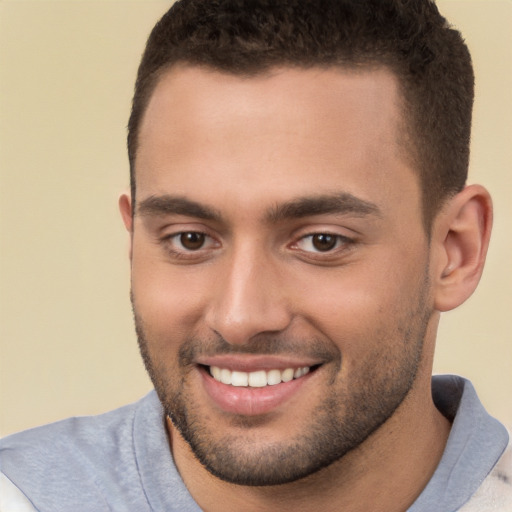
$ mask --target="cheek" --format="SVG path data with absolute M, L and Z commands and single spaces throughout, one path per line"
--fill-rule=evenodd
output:
M 299 285 L 295 293 L 300 314 L 344 351 L 350 352 L 354 357 L 363 356 L 372 345 L 381 345 L 383 340 L 388 341 L 403 337 L 411 307 L 416 307 L 419 299 L 419 291 L 422 284 L 419 275 L 424 273 L 418 266 L 413 269 L 410 264 L 403 266 L 397 265 L 396 257 L 390 256 L 387 261 L 382 258 L 375 264 L 346 266 L 333 271 L 332 269 L 318 269 L 310 274 L 302 274 L 297 281 Z M 318 270 L 328 270 L 323 275 Z
M 202 314 L 205 286 L 204 279 L 183 267 L 176 269 L 164 263 L 134 256 L 132 266 L 132 291 L 136 310 L 152 339 L 182 339 L 186 336 L 190 336 Z

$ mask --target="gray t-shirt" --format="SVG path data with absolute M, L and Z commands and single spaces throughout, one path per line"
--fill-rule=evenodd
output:
M 195 512 L 201 510 L 188 492 L 175 467 L 169 447 L 161 405 L 154 391 L 136 403 L 99 416 L 73 418 L 12 435 L 0 440 L 0 470 L 28 499 L 39 512 L 155 511 Z M 479 401 L 471 383 L 459 377 L 451 376 L 438 376 L 433 378 L 433 396 L 438 408 L 453 424 L 444 454 L 431 480 L 408 512 L 454 512 L 464 505 L 480 486 L 506 448 L 508 437 L 506 429 L 496 420 L 489 416 Z

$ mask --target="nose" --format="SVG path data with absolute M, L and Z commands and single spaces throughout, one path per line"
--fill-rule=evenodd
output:
M 276 334 L 285 330 L 290 323 L 292 316 L 286 300 L 277 263 L 272 261 L 271 257 L 263 254 L 259 251 L 241 250 L 235 253 L 223 263 L 223 267 L 217 279 L 212 299 L 209 304 L 206 316 L 206 321 L 209 327 L 231 345 L 241 345 L 249 343 L 256 336 L 264 333 L 269 334 Z

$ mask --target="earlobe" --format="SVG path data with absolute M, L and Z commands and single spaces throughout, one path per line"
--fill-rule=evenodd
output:
M 481 277 L 488 248 L 492 224 L 492 202 L 489 194 L 486 189 L 478 185 L 472 185 L 465 188 L 448 202 L 438 216 L 434 226 L 432 242 L 435 246 L 436 254 L 434 267 L 435 299 L 435 308 L 439 311 L 447 311 L 455 308 L 469 298 L 476 288 Z

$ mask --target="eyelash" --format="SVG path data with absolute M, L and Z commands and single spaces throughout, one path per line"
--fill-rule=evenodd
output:
M 313 233 L 309 233 L 301 236 L 287 247 L 298 251 L 307 258 L 327 260 L 339 255 L 347 250 L 357 242 L 354 239 L 338 234 L 326 231 L 318 231 Z M 166 249 L 171 256 L 177 259 L 203 259 L 209 249 L 220 247 L 220 243 L 215 240 L 215 238 L 202 231 L 189 230 L 170 234 L 161 239 L 164 244 Z M 314 237 L 325 237 L 334 239 L 334 245 L 324 251 L 317 248 L 317 250 L 305 250 L 298 245 L 306 243 L 313 246 L 314 242 Z M 204 237 L 204 243 L 196 249 L 191 249 L 184 247 L 181 238 L 185 235 L 199 235 Z M 176 248 L 176 244 L 180 244 L 182 248 Z
M 196 258 L 204 253 L 204 251 L 209 249 L 210 247 L 205 249 L 204 245 L 209 243 L 213 245 L 216 245 L 215 239 L 206 233 L 201 231 L 189 230 L 191 231 L 183 231 L 165 236 L 162 240 L 166 246 L 166 250 L 174 257 L 179 258 Z M 199 235 L 205 237 L 205 243 L 196 249 L 197 250 L 185 248 L 179 239 L 185 235 Z M 179 249 L 174 248 L 176 244 L 181 244 L 183 248 Z
M 300 237 L 292 246 L 292 248 L 297 246 L 301 243 L 308 241 L 313 248 L 313 250 L 304 250 L 307 254 L 330 255 L 334 253 L 338 253 L 341 249 L 345 248 L 349 245 L 354 243 L 354 240 L 342 235 L 326 232 L 317 232 L 309 234 Z M 314 237 L 324 237 L 331 240 L 335 244 L 331 247 L 327 247 L 325 251 L 314 247 L 315 242 Z

